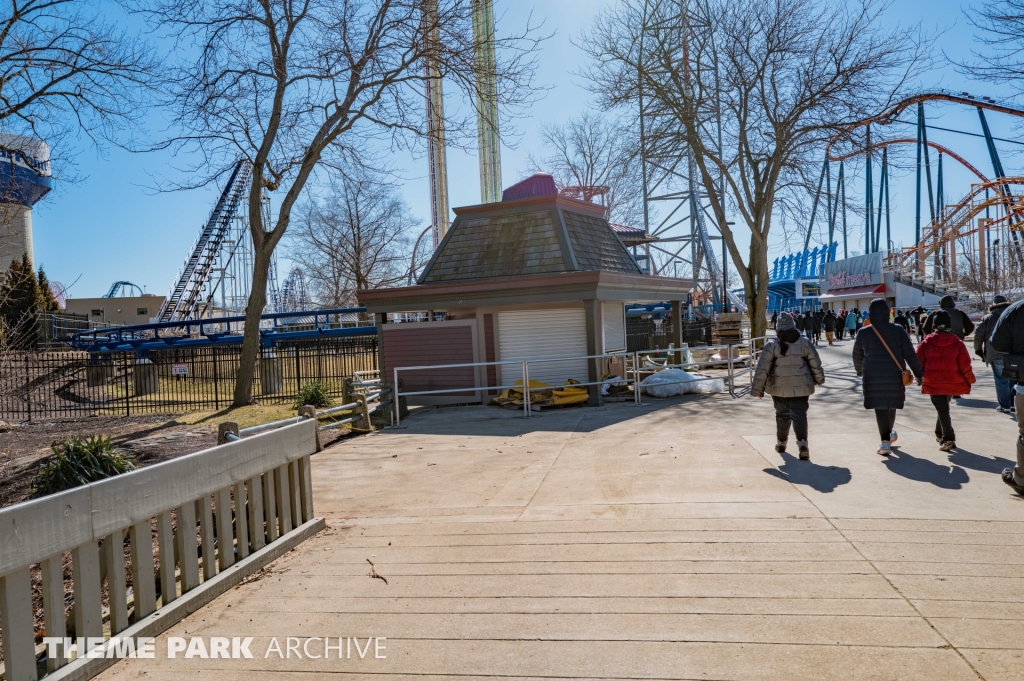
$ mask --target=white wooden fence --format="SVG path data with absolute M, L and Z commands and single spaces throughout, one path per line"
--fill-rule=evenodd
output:
M 77 639 L 150 636 L 159 633 L 324 527 L 324 520 L 314 518 L 309 459 L 316 447 L 316 421 L 312 419 L 47 497 L 0 510 L 0 625 L 2 629 L 5 681 L 33 681 L 39 677 L 31 585 L 32 565 L 40 564 L 42 583 L 42 607 L 45 636 Z M 87 679 L 117 660 L 77 657 L 68 661 L 63 652 L 45 659 L 45 679 Z M 64 552 L 71 553 L 73 596 L 71 622 L 65 620 Z M 126 587 L 125 539 L 129 542 L 132 588 Z M 102 597 L 105 583 L 109 607 L 103 608 Z M 156 553 L 153 540 L 153 524 L 156 528 Z M 159 569 L 155 569 L 154 556 L 159 556 Z

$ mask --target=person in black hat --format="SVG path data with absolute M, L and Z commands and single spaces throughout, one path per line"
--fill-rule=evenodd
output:
M 1003 378 L 1003 353 L 996 352 L 989 339 L 1001 315 L 1010 304 L 1006 297 L 996 294 L 988 312 L 975 328 L 974 345 L 975 354 L 991 367 L 993 372 L 998 404 L 997 411 L 1004 413 L 1014 413 L 1012 380 Z
M 908 366 L 920 385 L 923 378 L 922 369 L 910 338 L 902 328 L 889 321 L 890 309 L 885 299 L 879 298 L 872 301 L 869 307 L 870 325 L 857 333 L 853 353 L 853 360 L 857 375 L 863 379 L 864 408 L 874 410 L 881 440 L 877 453 L 883 456 L 891 455 L 891 446 L 897 439 L 895 427 L 896 410 L 904 408 L 906 391 L 903 381 L 903 372 Z
M 940 298 L 940 308 L 930 313 L 925 320 L 923 326 L 923 331 L 924 335 L 931 334 L 934 330 L 934 317 L 939 311 L 944 311 L 950 315 L 952 325 L 950 331 L 959 338 L 963 340 L 974 331 L 974 325 L 966 313 L 956 308 L 956 302 L 952 296 L 947 295 Z

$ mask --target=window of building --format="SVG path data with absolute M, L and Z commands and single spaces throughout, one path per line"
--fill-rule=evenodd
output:
M 137 308 L 137 314 L 140 315 L 148 315 L 148 307 L 139 307 L 141 308 Z
M 102 309 L 92 309 L 89 313 L 93 316 L 102 316 L 103 312 Z

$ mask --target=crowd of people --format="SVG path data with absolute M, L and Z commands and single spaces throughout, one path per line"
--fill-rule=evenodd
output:
M 1016 416 L 1016 406 L 1024 407 L 1024 374 L 1018 370 L 1024 358 L 1024 300 L 1012 304 L 1003 296 L 995 296 L 993 303 L 976 327 L 965 312 L 957 308 L 953 297 L 942 297 L 937 309 L 892 310 L 885 299 L 872 300 L 867 310 L 818 310 L 804 314 L 774 313 L 770 322 L 777 335 L 767 342 L 754 371 L 752 395 L 762 399 L 766 393 L 772 397 L 776 416 L 776 452 L 785 453 L 791 429 L 795 432 L 800 460 L 810 459 L 808 424 L 809 398 L 826 379 L 817 348 L 823 332 L 828 346 L 847 335 L 854 340 L 853 363 L 857 376 L 862 379 L 863 406 L 874 413 L 880 439 L 877 454 L 889 457 L 898 438 L 895 426 L 897 411 L 905 407 L 907 387 L 915 384 L 928 396 L 936 412 L 935 438 L 941 451 L 948 452 L 957 448 L 950 408 L 952 401 L 970 393 L 976 379 L 966 338 L 974 332 L 973 351 L 993 372 L 999 412 Z M 1002 471 L 1003 481 L 1024 497 L 1024 425 L 1018 420 L 1017 465 Z

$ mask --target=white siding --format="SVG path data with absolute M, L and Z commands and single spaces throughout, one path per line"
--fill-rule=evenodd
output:
M 532 360 L 550 358 L 583 356 L 587 355 L 585 311 L 581 308 L 556 309 L 498 312 L 499 360 Z M 554 385 L 562 385 L 568 377 L 586 383 L 588 376 L 586 359 L 577 359 L 557 362 L 530 363 L 529 368 L 530 379 Z M 502 365 L 502 383 L 508 385 L 521 378 L 521 368 L 513 365 Z
M 605 353 L 626 350 L 626 336 L 624 316 L 624 305 L 619 302 L 602 302 L 603 345 Z

